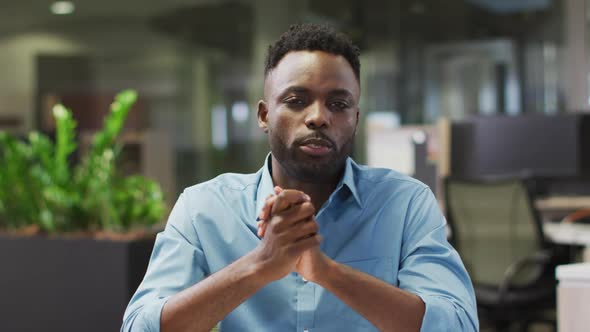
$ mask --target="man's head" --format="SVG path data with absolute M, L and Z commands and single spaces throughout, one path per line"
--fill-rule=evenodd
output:
M 325 26 L 307 24 L 292 26 L 275 44 L 270 46 L 266 61 L 264 94 L 266 99 L 259 102 L 258 109 L 259 126 L 269 134 L 269 140 L 273 156 L 288 176 L 303 182 L 332 182 L 338 175 L 351 151 L 358 122 L 358 104 L 360 96 L 359 74 L 360 70 L 359 49 L 353 45 L 348 37 Z
M 350 65 L 358 82 L 360 79 L 360 63 L 359 59 L 360 51 L 358 47 L 354 45 L 348 36 L 338 32 L 326 25 L 308 24 L 299 24 L 297 25 L 292 25 L 274 44 L 269 46 L 268 53 L 265 62 L 265 77 L 273 70 L 287 53 L 297 51 L 321 51 L 327 53 L 344 57 Z

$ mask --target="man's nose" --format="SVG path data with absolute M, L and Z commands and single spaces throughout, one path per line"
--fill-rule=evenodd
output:
M 305 122 L 306 126 L 313 129 L 318 128 L 325 127 L 329 125 L 330 117 L 330 113 L 328 109 L 319 101 L 312 104 L 308 107 L 308 111 L 306 115 Z

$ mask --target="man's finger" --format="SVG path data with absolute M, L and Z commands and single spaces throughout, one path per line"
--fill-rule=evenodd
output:
M 280 186 L 275 186 L 274 189 L 275 194 L 274 195 L 270 195 L 266 198 L 265 205 L 264 205 L 262 210 L 259 215 L 259 219 L 264 221 L 269 219 L 268 218 L 270 217 L 270 213 L 273 205 L 276 199 L 276 195 L 281 194 L 279 193 L 283 190 Z
M 291 206 L 295 204 L 299 204 L 308 201 L 310 201 L 310 197 L 306 194 L 300 191 L 296 190 L 288 189 L 283 189 L 280 193 L 276 195 L 276 199 L 271 209 L 271 214 L 286 210 Z
M 275 209 L 274 212 L 279 212 L 285 210 L 294 204 L 302 203 L 309 200 L 309 196 L 299 191 L 293 190 L 288 190 L 288 193 L 282 198 L 283 204 L 280 209 Z M 265 199 L 265 204 L 260 212 L 258 216 L 258 220 L 266 221 L 270 216 L 274 206 L 279 196 L 284 190 L 280 187 L 276 186 L 274 190 L 276 194 L 274 195 L 270 195 Z M 300 197 L 297 195 L 303 195 Z
M 258 229 L 258 236 L 261 238 L 263 238 L 265 234 L 267 226 L 268 225 L 264 222 L 263 222 L 259 224 Z
M 303 203 L 290 206 L 287 210 L 281 211 L 280 213 L 274 214 L 271 217 L 266 223 L 273 229 L 273 233 L 280 234 L 278 233 L 289 232 L 288 229 L 289 229 L 298 223 L 313 216 L 315 212 L 312 202 L 303 202 Z
M 267 198 L 264 206 L 262 210 L 259 215 L 259 220 L 260 220 L 257 224 L 257 234 L 260 238 L 264 237 L 266 230 L 267 226 L 266 222 L 270 217 L 272 211 L 277 201 L 279 196 L 284 190 L 279 186 L 275 186 L 273 189 L 276 195 L 271 195 Z M 291 202 L 288 204 L 284 203 L 282 209 L 274 209 L 275 213 L 283 211 L 287 209 L 293 205 L 302 203 L 306 201 L 310 201 L 310 197 L 304 193 L 296 190 L 286 190 L 287 194 L 283 195 L 282 199 L 286 202 Z
M 259 238 L 263 238 L 266 230 L 266 224 L 265 226 L 264 224 L 260 226 L 257 231 L 257 234 Z
M 276 195 L 272 195 L 267 198 L 265 204 L 259 214 L 258 218 L 263 221 L 268 220 L 273 205 L 276 199 Z

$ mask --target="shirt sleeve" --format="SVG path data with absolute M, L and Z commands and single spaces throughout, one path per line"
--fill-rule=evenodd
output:
M 406 215 L 402 246 L 400 270 L 398 274 L 399 287 L 419 296 L 425 304 L 426 308 L 422 323 L 421 331 L 479 331 L 474 291 L 470 278 L 457 252 L 448 242 L 446 236 L 446 221 L 430 189 L 426 188 L 417 193 L 411 201 Z
M 182 194 L 172 210 L 165 229 L 157 235 L 147 271 L 143 280 L 130 301 L 124 315 L 121 332 L 135 332 L 160 331 L 160 322 L 161 310 L 169 297 L 197 283 L 209 274 L 206 260 L 186 205 L 186 194 Z

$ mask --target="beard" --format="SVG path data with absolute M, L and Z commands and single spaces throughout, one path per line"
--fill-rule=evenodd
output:
M 288 176 L 302 182 L 311 183 L 331 183 L 341 176 L 345 166 L 346 160 L 351 154 L 354 142 L 354 132 L 344 143 L 340 148 L 328 137 L 324 133 L 319 132 L 295 139 L 290 147 L 281 135 L 276 135 L 271 131 L 269 132 L 271 153 L 281 166 Z M 300 143 L 310 138 L 319 138 L 327 141 L 331 143 L 331 150 L 329 154 L 321 157 L 313 157 L 305 154 L 299 149 Z

